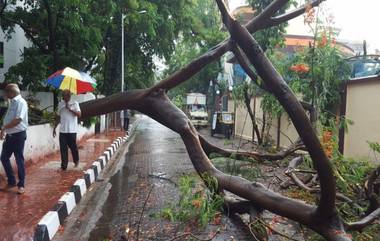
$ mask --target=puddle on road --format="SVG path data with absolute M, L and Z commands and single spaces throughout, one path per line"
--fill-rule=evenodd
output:
M 130 172 L 128 165 L 124 165 L 115 175 L 111 177 L 110 182 L 112 187 L 109 191 L 108 197 L 102 209 L 102 216 L 97 222 L 96 226 L 90 234 L 89 240 L 97 241 L 102 240 L 111 239 L 112 235 L 111 234 L 115 226 L 120 225 L 119 220 L 119 216 L 118 212 L 120 211 L 117 207 L 121 206 L 124 201 L 124 197 L 126 196 L 129 191 L 129 187 L 138 179 L 138 175 L 133 175 L 127 176 Z M 127 153 L 127 160 L 129 159 L 129 155 Z

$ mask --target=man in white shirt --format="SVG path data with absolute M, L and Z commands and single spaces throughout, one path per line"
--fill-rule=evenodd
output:
M 79 105 L 79 103 L 75 101 L 71 101 L 71 92 L 68 90 L 64 90 L 62 94 L 62 100 L 58 106 L 58 110 L 59 119 L 58 117 L 53 130 L 53 137 L 57 136 L 56 135 L 56 127 L 60 122 L 60 131 L 59 138 L 61 157 L 61 169 L 66 171 L 68 164 L 68 148 L 70 148 L 75 166 L 76 168 L 79 163 L 79 155 L 77 146 L 76 141 L 78 125 L 78 119 L 81 115 L 81 111 Z
M 19 87 L 15 84 L 8 84 L 5 89 L 5 97 L 10 100 L 8 109 L 4 118 L 0 134 L 0 139 L 6 139 L 4 140 L 0 158 L 7 176 L 8 184 L 7 188 L 12 188 L 16 186 L 16 178 L 15 178 L 10 160 L 11 155 L 14 154 L 18 170 L 18 174 L 19 182 L 17 183 L 19 195 L 25 192 L 24 188 L 25 182 L 25 174 L 24 155 L 23 155 L 26 137 L 26 130 L 28 126 L 28 108 L 27 103 L 21 96 Z

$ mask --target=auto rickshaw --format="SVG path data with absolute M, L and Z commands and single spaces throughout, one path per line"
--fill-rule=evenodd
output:
M 213 116 L 211 130 L 211 136 L 213 136 L 216 134 L 221 134 L 225 136 L 225 138 L 230 139 L 231 136 L 233 132 L 234 121 L 234 117 L 232 113 L 226 112 L 215 112 Z

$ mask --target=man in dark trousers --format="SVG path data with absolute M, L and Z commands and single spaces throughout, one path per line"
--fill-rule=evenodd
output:
M 78 102 L 71 100 L 71 92 L 68 90 L 64 90 L 62 93 L 62 101 L 59 103 L 57 113 L 60 116 L 58 117 L 53 130 L 53 137 L 57 136 L 56 135 L 56 127 L 60 122 L 60 131 L 59 138 L 61 157 L 61 168 L 63 171 L 67 169 L 68 163 L 68 148 L 70 148 L 75 166 L 76 168 L 79 164 L 79 155 L 77 146 L 76 142 L 78 127 L 78 119 L 81 115 L 81 111 Z
M 120 115 L 121 113 L 122 127 L 125 132 L 126 130 L 127 135 L 128 134 L 129 124 L 129 110 L 126 109 L 126 110 L 121 111 Z
M 8 109 L 4 118 L 0 134 L 0 138 L 4 140 L 0 158 L 7 176 L 8 184 L 7 188 L 9 189 L 16 186 L 16 180 L 10 160 L 11 155 L 14 154 L 18 170 L 18 178 L 19 180 L 17 184 L 19 194 L 23 194 L 25 191 L 24 187 L 25 183 L 25 174 L 24 155 L 23 155 L 26 137 L 26 130 L 28 126 L 28 108 L 27 103 L 21 96 L 19 87 L 15 84 L 8 84 L 5 89 L 5 95 L 8 100 L 10 100 Z

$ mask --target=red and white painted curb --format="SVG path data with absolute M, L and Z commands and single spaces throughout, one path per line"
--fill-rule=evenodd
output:
M 128 140 L 129 136 L 127 135 L 124 137 L 120 137 L 115 140 L 93 164 L 88 170 L 84 171 L 84 174 L 82 178 L 76 180 L 76 181 L 70 189 L 69 192 L 65 193 L 53 207 L 39 222 L 35 230 L 33 241 L 50 241 L 58 231 L 60 226 L 64 224 L 64 221 L 70 214 L 86 193 L 89 188 L 96 180 L 101 172 L 105 169 L 107 164 L 116 152 L 116 151 L 122 144 Z

